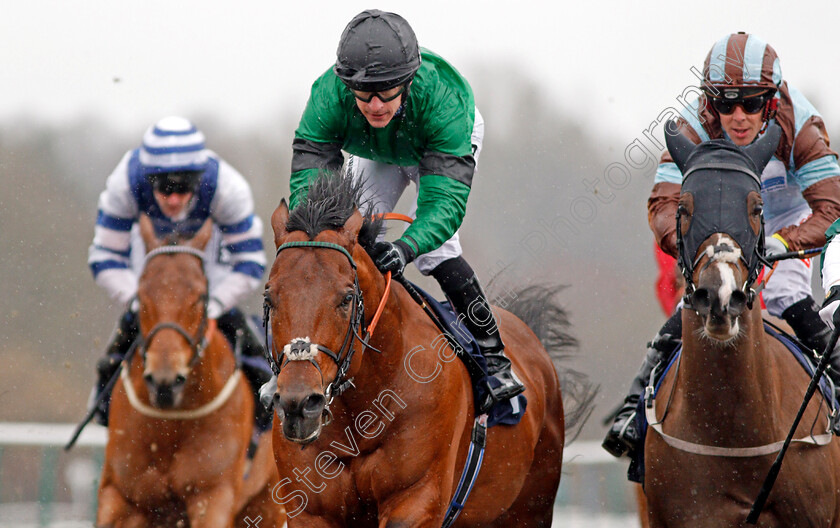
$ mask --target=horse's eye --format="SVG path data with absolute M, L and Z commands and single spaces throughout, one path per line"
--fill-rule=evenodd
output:
M 763 206 L 760 204 L 756 204 L 753 208 L 752 214 L 757 215 L 761 214 L 763 211 Z
M 345 308 L 349 306 L 350 306 L 351 302 L 353 301 L 354 297 L 353 293 L 347 293 L 342 299 L 340 306 L 341 308 Z

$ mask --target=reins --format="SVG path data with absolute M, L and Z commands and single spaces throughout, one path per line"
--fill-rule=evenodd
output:
M 139 348 L 145 362 L 146 348 L 153 336 L 163 329 L 172 329 L 181 335 L 189 344 L 194 353 L 189 364 L 191 368 L 202 355 L 216 327 L 215 319 L 208 321 L 207 312 L 208 295 L 206 293 L 203 297 L 203 315 L 201 324 L 195 336 L 190 336 L 181 326 L 174 323 L 166 322 L 157 324 L 145 338 L 139 335 L 132 344 L 126 354 L 86 415 L 77 427 L 70 439 L 64 447 L 66 451 L 73 447 L 84 429 L 96 413 L 101 402 L 110 395 L 117 380 L 126 372 L 125 365 L 130 363 L 135 353 Z M 165 411 L 149 407 L 138 400 L 126 375 L 124 379 L 124 384 L 129 401 L 134 409 L 147 416 L 164 419 L 193 419 L 214 411 L 226 401 L 240 377 L 238 369 L 229 379 L 222 391 L 209 404 L 190 411 Z M 166 245 L 152 250 L 147 253 L 144 260 L 144 267 L 149 260 L 160 254 L 168 254 L 187 253 L 198 258 L 204 267 L 204 254 L 201 250 L 188 246 Z M 188 413 L 184 418 L 176 415 L 182 412 Z M 158 413 L 167 413 L 167 418 L 158 415 Z M 135 394 L 133 399 L 128 393 Z M 205 408 L 211 409 L 204 413 Z
M 168 420 L 194 420 L 205 416 L 217 410 L 230 398 L 242 377 L 241 370 L 236 368 L 217 395 L 209 402 L 195 409 L 186 410 L 172 409 L 159 409 L 142 402 L 135 392 L 126 368 L 121 367 L 119 374 L 122 379 L 127 398 L 133 409 L 147 417 Z M 205 294 L 201 295 L 202 307 L 202 319 L 194 336 L 192 336 L 179 324 L 167 321 L 157 323 L 146 336 L 139 336 L 135 344 L 141 352 L 142 359 L 145 363 L 148 346 L 154 337 L 161 331 L 167 329 L 173 330 L 186 340 L 193 354 L 188 364 L 190 370 L 202 358 L 212 336 L 216 329 L 216 321 L 209 319 L 207 311 L 209 300 L 209 282 L 205 273 Z M 163 254 L 190 254 L 198 258 L 204 267 L 204 254 L 201 250 L 188 246 L 167 245 L 154 249 L 146 255 L 144 266 L 154 257 Z
M 645 418 L 651 428 L 658 433 L 669 446 L 682 451 L 698 455 L 737 458 L 757 457 L 776 453 L 791 442 L 823 446 L 829 444 L 834 436 L 830 430 L 831 418 L 826 433 L 815 435 L 811 434 L 805 437 L 793 440 L 791 435 L 787 439 L 760 446 L 741 448 L 734 448 L 704 445 L 691 442 L 666 434 L 662 429 L 662 425 L 668 412 L 671 397 L 676 386 L 676 381 L 672 385 L 671 390 L 662 419 L 657 421 L 656 412 L 656 402 L 654 380 L 657 375 L 654 368 L 644 394 Z M 730 253 L 735 249 L 726 244 L 721 244 L 708 247 L 696 257 L 691 266 L 692 272 L 696 269 L 702 258 L 708 257 L 707 261 L 699 270 L 700 275 L 714 262 L 718 260 L 717 255 L 721 253 Z M 770 271 L 757 288 L 748 290 L 754 295 L 761 291 L 772 275 L 779 258 L 771 262 L 765 262 L 771 266 Z M 788 258 L 802 257 L 800 252 L 791 252 Z M 746 263 L 742 252 L 738 260 Z M 684 308 L 693 309 L 691 305 L 687 302 Z M 679 361 L 675 375 L 679 375 Z M 744 284 L 745 289 L 749 283 Z M 762 263 L 766 260 L 761 258 Z
M 294 339 L 283 347 L 283 351 L 278 354 L 274 343 L 269 334 L 271 308 L 267 301 L 264 305 L 263 321 L 267 345 L 266 356 L 275 378 L 290 361 L 307 360 L 319 371 L 323 388 L 324 382 L 323 373 L 315 358 L 317 352 L 322 352 L 333 360 L 338 367 L 337 375 L 324 391 L 326 402 L 323 413 L 325 417 L 324 425 L 328 425 L 333 417 L 329 407 L 334 399 L 353 385 L 353 378 L 344 380 L 354 355 L 353 338 L 357 338 L 363 347 L 382 353 L 369 344 L 390 295 L 392 276 L 390 270 L 384 274 L 386 283 L 380 302 L 363 336 L 358 332 L 364 321 L 364 300 L 359 284 L 357 266 L 352 256 L 344 247 L 334 243 L 313 241 L 286 242 L 277 248 L 275 260 L 281 251 L 292 248 L 308 248 L 336 250 L 346 256 L 354 272 L 354 298 L 353 309 L 342 346 L 337 353 L 322 345 L 313 343 L 307 337 Z M 449 528 L 459 516 L 475 484 L 481 467 L 486 445 L 487 414 L 475 417 L 466 462 L 457 486 L 445 514 L 441 528 Z M 453 350 L 467 360 L 467 368 L 481 368 L 471 355 L 462 353 L 462 349 L 416 289 L 401 275 L 393 279 L 401 283 L 414 301 L 421 306 L 434 323 L 443 333 Z M 411 223 L 412 219 L 408 216 L 394 213 L 380 215 L 385 219 L 396 219 Z

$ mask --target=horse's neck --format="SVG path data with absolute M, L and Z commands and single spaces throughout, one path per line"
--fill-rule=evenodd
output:
M 406 355 L 415 350 L 416 356 L 413 364 L 422 364 L 423 358 L 438 353 L 433 349 L 437 333 L 424 331 L 431 323 L 426 324 L 428 317 L 421 308 L 411 297 L 405 289 L 396 284 L 392 285 L 384 310 L 369 343 L 382 354 L 367 348 L 354 376 L 355 389 L 349 390 L 344 399 L 350 407 L 360 410 L 368 409 L 373 401 L 380 399 L 385 391 L 390 391 L 404 401 L 409 402 L 407 394 L 417 394 L 417 390 L 434 390 L 434 383 L 427 385 L 418 380 L 418 374 L 411 372 L 411 362 L 406 360 Z M 434 381 L 452 376 L 458 370 L 443 368 Z M 420 351 L 416 350 L 417 346 L 422 347 Z M 367 309 L 374 310 L 375 306 Z
M 764 350 L 767 343 L 759 310 L 757 305 L 740 319 L 741 333 L 733 342 L 724 346 L 701 337 L 698 330 L 703 326 L 699 316 L 689 310 L 684 310 L 683 329 L 683 347 L 673 400 L 687 424 L 695 426 L 697 430 L 715 436 L 715 430 L 737 430 L 748 434 L 746 424 L 766 419 L 766 414 L 773 411 L 770 395 L 778 393 L 772 367 L 773 360 Z

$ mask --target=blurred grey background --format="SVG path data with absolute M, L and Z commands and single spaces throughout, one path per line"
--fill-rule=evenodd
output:
M 86 264 L 99 191 L 124 152 L 138 146 L 145 127 L 167 114 L 189 116 L 206 134 L 208 144 L 252 182 L 258 214 L 266 221 L 265 248 L 273 248 L 268 218 L 282 197 L 287 196 L 292 136 L 312 81 L 332 63 L 338 38 L 347 20 L 370 5 L 333 1 L 293 7 L 280 2 L 163 2 L 121 3 L 93 0 L 83 4 L 36 0 L 5 7 L 0 23 L 0 323 L 0 421 L 75 421 L 81 417 L 93 378 L 93 369 L 120 312 L 94 284 Z M 471 82 L 486 123 L 485 143 L 461 235 L 467 258 L 485 282 L 504 268 L 504 284 L 544 283 L 569 285 L 560 297 L 569 312 L 581 349 L 568 366 L 583 371 L 602 388 L 582 438 L 592 439 L 602 436 L 601 417 L 618 402 L 642 358 L 643 347 L 665 319 L 654 297 L 655 264 L 645 205 L 663 137 L 657 118 L 698 85 L 690 67 L 700 68 L 710 45 L 729 31 L 754 32 L 777 48 L 784 75 L 824 113 L 830 136 L 840 139 L 840 102 L 833 100 L 840 46 L 831 37 L 838 7 L 825 3 L 791 15 L 781 2 L 743 2 L 727 7 L 726 15 L 715 9 L 676 12 L 672 2 L 649 2 L 642 8 L 618 2 L 565 6 L 526 1 L 500 8 L 437 2 L 400 2 L 379 5 L 407 17 L 422 44 L 449 59 Z M 261 300 L 257 292 L 247 307 L 257 314 Z

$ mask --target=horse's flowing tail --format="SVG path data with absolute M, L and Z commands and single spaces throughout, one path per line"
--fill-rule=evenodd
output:
M 597 394 L 599 387 L 592 383 L 585 374 L 563 365 L 565 361 L 574 355 L 577 350 L 578 340 L 570 334 L 571 323 L 565 310 L 555 298 L 566 286 L 547 286 L 533 285 L 511 292 L 507 292 L 505 308 L 527 324 L 540 340 L 552 360 L 557 371 L 563 396 L 567 442 L 573 441 L 580 432 L 583 425 L 594 409 L 594 399 Z

